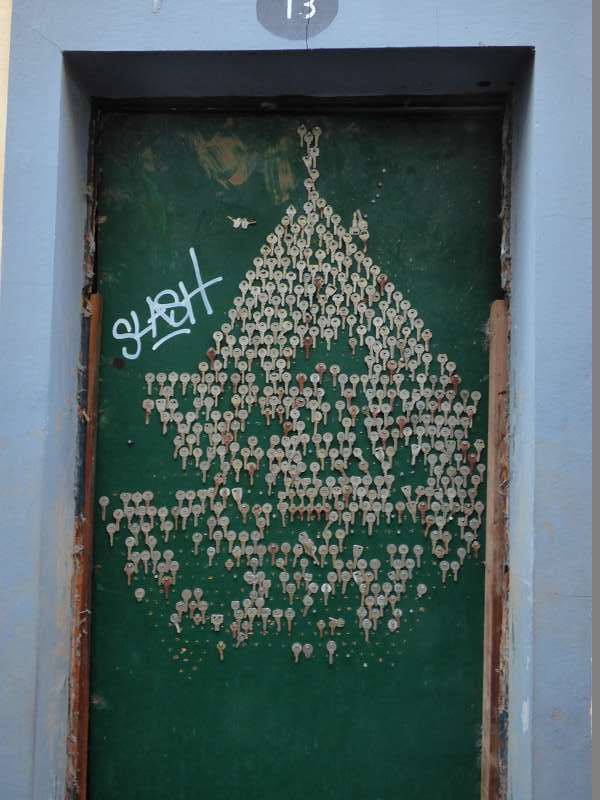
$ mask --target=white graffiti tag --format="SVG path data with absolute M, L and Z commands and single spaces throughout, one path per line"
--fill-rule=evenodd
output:
M 191 325 L 197 323 L 191 300 L 199 293 L 207 315 L 212 315 L 213 310 L 206 293 L 206 289 L 222 281 L 222 276 L 203 282 L 194 248 L 190 248 L 189 252 L 193 265 L 197 286 L 189 292 L 182 280 L 178 282 L 178 290 L 168 289 L 161 290 L 154 298 L 146 297 L 149 314 L 146 327 L 140 328 L 139 318 L 135 310 L 130 312 L 130 319 L 120 318 L 115 321 L 112 330 L 113 337 L 118 340 L 131 340 L 134 344 L 134 348 L 123 347 L 121 352 L 126 359 L 133 360 L 138 358 L 142 349 L 142 338 L 149 334 L 154 341 L 152 348 L 153 352 L 170 339 L 178 335 L 191 333 Z M 159 326 L 171 329 L 159 338 Z

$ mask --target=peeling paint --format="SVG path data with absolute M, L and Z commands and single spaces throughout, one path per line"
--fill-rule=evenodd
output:
M 208 141 L 199 134 L 192 137 L 192 142 L 196 152 L 198 160 L 208 177 L 226 188 L 243 185 L 254 171 L 254 166 L 242 141 L 235 135 L 217 134 Z
M 512 166 L 512 103 L 509 97 L 506 104 L 502 135 L 502 161 L 501 208 L 500 217 L 502 225 L 500 256 L 501 278 L 502 288 L 505 292 L 509 301 L 512 284 L 511 228 L 511 205 L 512 193 L 511 188 Z

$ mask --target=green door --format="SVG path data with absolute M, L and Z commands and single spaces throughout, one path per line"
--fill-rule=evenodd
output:
M 371 114 L 350 111 L 336 114 L 107 113 L 99 139 L 98 289 L 103 299 L 94 555 L 89 790 L 92 800 L 190 798 L 262 800 L 425 800 L 478 798 L 482 683 L 487 371 L 486 323 L 490 304 L 499 294 L 500 119 L 493 113 Z

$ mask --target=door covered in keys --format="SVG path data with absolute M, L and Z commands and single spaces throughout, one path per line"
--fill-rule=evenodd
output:
M 99 182 L 97 281 L 103 304 L 94 533 L 89 785 L 91 800 L 189 798 L 413 800 L 478 797 L 483 648 L 483 608 L 488 359 L 486 329 L 490 303 L 499 295 L 500 118 L 489 112 L 337 114 L 105 113 L 98 144 Z

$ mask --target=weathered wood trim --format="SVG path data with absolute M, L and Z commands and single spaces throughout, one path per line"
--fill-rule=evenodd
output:
M 488 428 L 487 493 L 485 568 L 484 644 L 481 796 L 482 800 L 503 800 L 506 796 L 506 776 L 505 767 L 507 699 L 506 686 L 506 639 L 508 574 L 507 515 L 508 481 L 508 338 L 509 326 L 507 306 L 505 300 L 497 300 L 491 306 L 490 325 L 489 415 Z
M 102 305 L 100 294 L 91 294 L 88 301 L 89 325 L 89 335 L 87 353 L 87 395 L 85 409 L 80 409 L 85 421 L 83 490 L 81 512 L 75 530 L 71 650 L 68 755 L 66 797 L 70 800 L 85 800 L 87 793 L 87 772 L 90 659 L 91 603 L 91 589 L 94 500 L 95 458 L 97 418 L 98 372 L 100 352 Z

